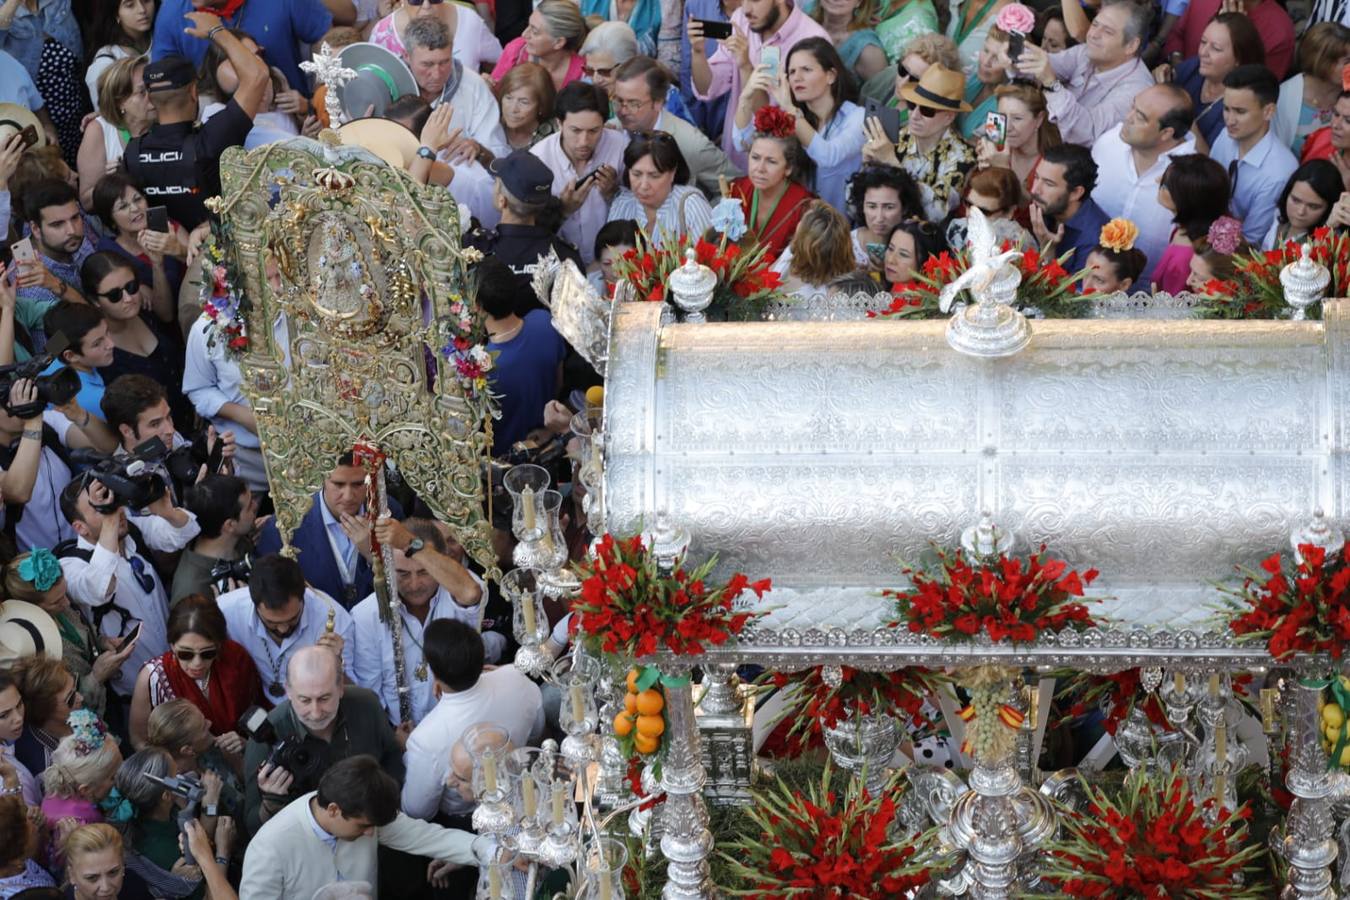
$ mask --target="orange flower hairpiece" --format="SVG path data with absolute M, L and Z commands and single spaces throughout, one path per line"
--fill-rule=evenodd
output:
M 756 133 L 782 139 L 795 136 L 795 129 L 796 117 L 790 113 L 777 106 L 767 105 L 756 111 L 753 121 L 754 129 Z
M 1350 91 L 1350 65 L 1346 65 L 1342 71 L 1342 91 Z
M 1099 244 L 1103 247 L 1118 253 L 1126 252 L 1132 249 L 1139 234 L 1138 228 L 1132 221 L 1122 218 L 1113 218 L 1102 227 L 1099 238 Z

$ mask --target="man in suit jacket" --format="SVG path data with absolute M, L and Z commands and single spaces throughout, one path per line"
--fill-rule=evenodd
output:
M 307 582 L 313 587 L 334 598 L 348 611 L 360 600 L 373 592 L 373 573 L 370 563 L 371 542 L 370 531 L 363 516 L 366 494 L 364 468 L 353 464 L 353 456 L 349 451 L 340 458 L 293 535 L 291 543 L 299 552 L 299 561 Z M 273 519 L 261 532 L 256 553 L 261 556 L 281 550 L 281 538 Z M 402 508 L 390 497 L 389 504 L 392 517 L 403 519 Z
M 740 175 L 725 153 L 694 126 L 665 110 L 664 103 L 673 80 L 671 73 L 651 57 L 637 56 L 620 66 L 616 72 L 613 88 L 613 107 L 620 125 L 629 132 L 663 131 L 671 134 L 690 169 L 692 183 L 710 197 L 720 197 L 719 177 L 732 179 Z
M 321 779 L 318 789 L 295 800 L 265 824 L 247 849 L 239 892 L 241 898 L 311 898 L 322 887 L 339 881 L 365 882 L 375 889 L 378 884 L 378 849 L 381 845 L 410 854 L 462 865 L 475 865 L 471 833 L 443 827 L 409 817 L 399 812 L 399 785 L 372 756 L 354 756 L 336 763 Z

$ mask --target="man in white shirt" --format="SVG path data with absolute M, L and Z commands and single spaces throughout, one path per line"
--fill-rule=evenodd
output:
M 183 549 L 200 532 L 194 514 L 174 506 L 166 494 L 146 506 L 149 516 L 132 516 L 105 485 L 90 476 L 73 481 L 60 492 L 61 511 L 77 536 L 74 541 L 63 542 L 56 549 L 71 599 L 85 606 L 98 633 L 119 640 L 139 625 L 135 648 L 125 660 L 111 686 L 121 697 L 130 697 L 139 670 L 146 662 L 168 650 L 167 628 L 168 594 L 148 555 L 151 550 L 169 553 Z
M 402 808 L 408 815 L 430 820 L 440 811 L 448 816 L 464 815 L 472 807 L 449 782 L 451 750 L 467 728 L 482 721 L 499 725 L 507 731 L 514 747 L 531 746 L 544 731 L 544 717 L 539 687 L 512 667 L 483 670 L 483 643 L 477 631 L 460 621 L 445 619 L 431 623 L 425 631 L 425 652 L 440 700 L 409 736 L 404 761 L 407 775 L 402 794 Z
M 423 652 L 426 627 L 436 619 L 454 618 L 480 631 L 487 593 L 482 582 L 451 554 L 447 540 L 435 523 L 426 519 L 409 519 L 402 523 L 387 517 L 378 521 L 376 531 L 381 544 L 394 548 L 394 563 L 397 575 L 405 674 L 412 714 L 409 722 L 401 722 L 401 711 L 394 662 L 394 647 L 390 627 L 381 621 L 377 596 L 373 593 L 352 609 L 355 639 L 354 665 L 356 683 L 379 695 L 393 726 L 410 731 L 436 703 L 429 668 Z M 498 633 L 483 635 L 488 661 L 497 661 L 505 647 L 505 638 Z
M 1112 174 L 1107 178 L 1098 178 L 1091 197 L 1108 216 L 1128 219 L 1140 229 L 1136 246 L 1147 256 L 1147 264 L 1139 280 L 1144 288 L 1150 284 L 1152 272 L 1170 240 L 1173 214 L 1158 202 L 1158 182 L 1174 156 L 1196 152 L 1190 130 L 1194 121 L 1194 105 L 1188 93 L 1177 84 L 1165 83 L 1149 87 L 1137 94 L 1123 123 L 1100 136 L 1093 144 L 1092 155 L 1100 172 Z
M 289 657 L 302 648 L 315 645 L 328 647 L 342 658 L 345 674 L 354 681 L 353 657 L 354 629 L 351 616 L 329 596 L 306 585 L 299 563 L 279 555 L 268 555 L 254 560 L 247 587 L 222 594 L 217 601 L 226 621 L 229 638 L 244 647 L 253 659 L 269 702 L 275 705 L 285 696 Z
M 452 33 L 440 18 L 433 16 L 418 16 L 408 25 L 403 36 L 408 62 L 422 98 L 434 107 L 447 103 L 454 111 L 448 127 L 451 133 L 460 132 L 441 154 L 441 159 L 452 163 L 473 162 L 486 150 L 494 156 L 506 156 L 510 151 L 500 121 L 500 109 L 492 90 L 478 73 L 467 70 L 453 57 Z
M 312 898 L 319 889 L 339 881 L 378 884 L 378 846 L 383 846 L 411 854 L 471 867 L 475 862 L 471 847 L 474 834 L 413 819 L 398 812 L 398 783 L 383 771 L 373 756 L 353 756 L 334 765 L 320 780 L 318 790 L 299 797 L 262 826 L 247 850 L 239 892 L 242 898 Z
M 560 129 L 529 150 L 546 164 L 554 176 L 553 190 L 562 202 L 564 221 L 559 234 L 578 249 L 587 266 L 594 261 L 594 243 L 596 235 L 607 220 L 610 203 L 618 193 L 624 166 L 623 159 L 628 140 L 626 133 L 604 127 L 609 108 L 609 98 L 595 85 L 577 81 L 565 86 L 558 94 L 554 108 Z

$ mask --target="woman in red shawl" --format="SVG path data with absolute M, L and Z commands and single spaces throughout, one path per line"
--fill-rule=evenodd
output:
M 148 661 L 139 673 L 133 694 L 130 718 L 130 732 L 133 745 L 138 749 L 145 747 L 148 719 L 152 708 L 173 699 L 186 699 L 199 709 L 207 719 L 217 747 L 229 757 L 235 758 L 243 752 L 244 740 L 235 730 L 239 717 L 252 706 L 263 704 L 261 683 L 252 659 L 243 647 L 228 639 L 225 620 L 216 603 L 201 595 L 191 595 L 180 601 L 172 610 L 167 625 L 170 650 Z
M 803 214 L 816 196 L 798 182 L 806 176 L 807 157 L 795 135 L 795 116 L 777 107 L 764 105 L 754 114 L 753 131 L 748 151 L 748 174 L 731 182 L 730 193 L 741 201 L 748 228 L 748 236 L 769 247 L 767 261 L 775 261 L 791 241 Z

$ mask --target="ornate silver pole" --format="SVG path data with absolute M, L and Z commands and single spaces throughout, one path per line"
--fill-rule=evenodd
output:
M 372 551 L 371 560 L 374 579 L 374 586 L 381 622 L 389 628 L 392 642 L 396 689 L 401 722 L 412 722 L 413 716 L 410 688 L 406 668 L 400 600 L 392 547 L 382 544 L 375 538 L 374 525 L 377 517 L 389 515 L 385 477 L 385 453 L 373 443 L 359 442 L 354 447 L 355 461 L 366 469 L 367 510 L 366 517 L 371 530 Z
M 1286 784 L 1294 798 L 1279 847 L 1280 853 L 1289 864 L 1289 882 L 1280 894 L 1281 900 L 1334 900 L 1331 867 L 1337 856 L 1337 846 L 1333 838 L 1333 820 L 1329 800 L 1332 790 L 1332 781 L 1327 770 L 1327 757 L 1321 746 L 1321 734 L 1317 703 L 1324 679 L 1296 678 L 1293 685 L 1294 703 L 1291 738 L 1294 742 Z
M 668 732 L 670 740 L 662 770 L 661 785 L 666 794 L 666 801 L 657 813 L 663 819 L 664 831 L 660 843 L 662 853 L 668 860 L 667 881 L 662 894 L 664 900 L 703 900 L 712 894 L 708 858 L 714 845 L 707 811 L 702 795 L 705 779 L 689 669 L 685 664 L 662 665 L 662 672 L 671 679 L 664 686 Z
M 750 789 L 753 765 L 753 736 L 747 721 L 746 702 L 740 691 L 735 663 L 719 663 L 704 666 L 704 693 L 698 707 L 698 719 L 703 759 L 709 782 L 705 791 L 706 799 L 715 805 L 743 804 L 751 801 Z

